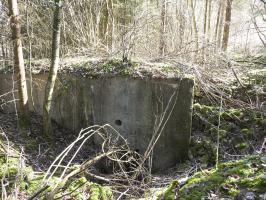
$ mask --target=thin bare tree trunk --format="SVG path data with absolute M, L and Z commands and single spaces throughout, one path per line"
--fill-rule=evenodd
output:
M 228 46 L 229 34 L 230 28 L 231 18 L 232 4 L 233 0 L 227 0 L 226 10 L 225 19 L 224 29 L 223 33 L 222 48 L 223 51 L 226 51 Z
M 113 0 L 106 0 L 108 15 L 107 30 L 106 34 L 107 32 L 107 44 L 108 52 L 112 52 L 110 53 L 112 54 L 114 50 L 114 44 L 113 46 L 114 40 L 114 13 L 113 4 Z
M 1 43 L 2 56 L 3 60 L 2 62 L 3 68 L 5 66 L 6 62 L 6 56 L 5 47 L 4 36 L 2 36 Z
M 51 64 L 47 81 L 45 91 L 45 97 L 43 107 L 43 132 L 49 137 L 50 137 L 52 133 L 51 112 L 51 106 L 55 84 L 57 77 L 57 73 L 59 65 L 59 59 L 60 39 L 60 29 L 61 9 L 61 0 L 55 0 L 55 6 L 53 22 L 53 30 L 52 49 L 51 60 Z
M 25 68 L 24 63 L 22 46 L 21 33 L 21 29 L 19 12 L 18 7 L 17 0 L 8 0 L 10 16 L 11 27 L 13 44 L 14 58 L 14 66 L 17 84 L 18 89 L 19 101 L 19 124 L 20 132 L 24 134 L 26 133 L 29 134 L 30 132 L 30 119 L 28 103 L 27 85 L 26 81 Z
M 30 5 L 30 1 L 28 0 L 26 2 L 26 21 L 27 33 L 28 43 L 29 41 L 28 48 L 28 58 L 29 76 L 30 82 L 29 86 L 30 90 L 30 96 L 33 109 L 35 112 L 35 107 L 33 95 L 33 87 L 32 70 L 32 38 L 32 27 L 31 23 L 32 23 L 30 19 L 29 9 Z
M 127 1 L 125 0 L 122 1 L 123 5 L 123 12 L 121 20 L 122 36 L 122 60 L 125 62 L 129 61 L 128 60 L 127 48 L 126 39 L 127 28 L 126 25 L 127 21 L 126 23 L 127 7 Z
M 195 5 L 193 5 L 193 0 L 189 0 L 190 8 L 191 8 L 192 18 L 192 26 L 194 34 L 196 45 L 196 50 L 197 52 L 199 48 L 199 44 L 198 31 L 196 20 L 195 11 Z
M 195 3 L 197 3 L 192 1 L 194 0 L 189 0 L 188 3 L 190 7 L 192 20 L 192 33 L 194 34 L 195 44 L 195 49 L 194 56 L 195 62 L 198 62 L 198 56 L 199 44 L 199 40 L 198 31 L 196 19 L 195 10 Z
M 220 19 L 221 15 L 221 2 L 220 0 L 219 5 L 218 12 L 216 22 L 215 30 L 214 41 L 217 41 L 218 34 L 219 24 Z
M 7 58 L 6 47 L 7 49 L 6 37 L 7 36 L 3 35 L 1 37 L 1 48 L 3 61 L 2 59 L 2 65 L 3 67 L 7 65 Z M 4 14 L 4 0 L 1 0 L 0 3 L 0 12 L 3 12 Z M 4 23 L 1 23 L 1 30 L 3 30 L 3 32 L 1 33 L 5 34 Z
M 210 28 L 211 30 L 211 19 L 212 5 L 212 0 L 209 0 L 208 16 L 207 29 L 207 43 L 209 43 L 211 38 L 210 37 L 211 33 Z
M 204 37 L 206 37 L 207 28 L 207 24 L 208 12 L 209 0 L 205 0 L 205 4 L 204 19 Z
M 218 27 L 217 41 L 217 45 L 219 49 L 221 46 L 222 39 L 223 29 L 224 22 L 225 6 L 225 1 L 227 0 L 221 0 L 221 6 L 220 15 Z
M 182 0 L 176 0 L 176 19 L 178 23 L 178 35 L 177 50 L 180 51 L 181 51 L 181 50 L 183 46 L 184 40 L 185 26 L 185 22 L 184 17 L 182 12 L 182 8 L 183 2 Z M 179 5 L 178 3 L 179 1 Z
M 167 7 L 166 4 L 166 0 L 164 0 L 162 1 L 161 14 L 161 23 L 160 38 L 159 53 L 162 57 L 165 54 L 166 48 L 165 34 L 166 30 L 166 11 Z
M 207 23 L 209 3 L 209 0 L 205 0 L 205 7 L 204 16 L 204 20 L 203 25 L 204 23 L 203 37 L 203 41 L 202 56 L 202 61 L 206 60 L 205 59 L 205 50 L 207 42 Z

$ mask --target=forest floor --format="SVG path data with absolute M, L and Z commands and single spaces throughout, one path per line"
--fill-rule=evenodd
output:
M 51 139 L 48 140 L 42 133 L 42 117 L 34 113 L 31 113 L 31 131 L 30 135 L 20 135 L 18 130 L 17 123 L 17 115 L 14 113 L 5 113 L 0 111 L 0 122 L 1 132 L 5 133 L 12 147 L 16 149 L 20 152 L 23 152 L 28 164 L 30 164 L 35 170 L 39 171 L 43 171 L 47 170 L 55 158 L 55 156 L 59 155 L 69 144 L 75 140 L 75 136 L 70 130 L 62 128 L 57 124 L 53 121 L 53 127 L 54 133 Z M 89 158 L 89 156 L 94 152 L 94 148 L 86 148 L 79 154 L 77 156 L 74 161 L 80 163 Z M 92 146 L 91 144 L 87 147 Z
M 218 130 L 213 127 L 217 126 L 209 124 L 217 119 L 219 108 L 198 104 L 194 104 L 194 110 L 193 129 L 192 140 L 189 155 L 189 160 L 175 167 L 163 172 L 155 174 L 147 185 L 147 190 L 143 195 L 148 199 L 165 199 L 179 199 L 175 197 L 187 199 L 201 199 L 196 197 L 200 195 L 209 199 L 215 199 L 227 196 L 228 198 L 238 194 L 238 192 L 242 191 L 236 182 L 243 178 L 253 178 L 246 192 L 260 191 L 259 195 L 263 195 L 261 186 L 265 184 L 264 180 L 256 180 L 266 173 L 265 152 L 266 154 L 265 135 L 266 127 L 265 118 L 261 116 L 261 113 L 256 111 L 248 111 L 237 109 L 231 109 L 223 111 L 219 132 L 220 136 L 220 162 L 236 160 L 241 160 L 238 162 L 234 162 L 230 164 L 222 164 L 218 171 L 213 169 L 215 165 L 215 159 L 217 147 L 216 142 Z M 0 111 L 0 126 L 9 140 L 10 148 L 17 150 L 18 158 L 21 151 L 26 165 L 31 167 L 32 172 L 45 173 L 55 158 L 75 139 L 71 133 L 55 124 L 55 134 L 53 139 L 54 143 L 47 142 L 47 139 L 41 136 L 41 117 L 32 113 L 32 132 L 30 136 L 22 136 L 18 134 L 17 127 L 17 120 L 15 114 L 5 114 Z M 75 158 L 74 163 L 79 164 L 90 158 L 90 156 L 95 154 L 95 149 L 86 148 Z M 36 181 L 38 175 L 29 182 L 25 195 L 32 195 L 35 187 Z M 236 181 L 226 182 L 220 180 L 226 180 L 226 176 L 236 178 Z M 172 180 L 181 181 L 184 179 L 189 181 L 182 188 L 180 183 Z M 210 187 L 210 181 L 217 185 L 214 187 Z M 241 165 L 246 162 L 249 163 L 248 167 Z M 247 155 L 258 155 L 251 158 Z M 207 120 L 202 120 L 204 115 Z M 216 183 L 212 179 L 220 181 Z M 207 198 L 210 194 L 213 198 Z M 101 176 L 108 176 L 101 173 Z M 202 189 L 202 194 L 198 191 Z M 231 171 L 234 169 L 239 171 Z M 225 175 L 230 172 L 231 174 Z M 257 185 L 254 185 L 256 181 Z

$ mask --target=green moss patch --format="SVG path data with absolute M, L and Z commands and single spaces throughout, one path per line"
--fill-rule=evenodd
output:
M 240 160 L 223 163 L 219 165 L 218 169 L 210 169 L 199 172 L 190 177 L 186 184 L 179 189 L 178 186 L 177 181 L 173 181 L 173 183 L 166 189 L 164 193 L 159 199 L 172 200 L 177 198 L 181 200 L 189 200 L 193 199 L 197 200 L 206 199 L 211 195 L 215 196 L 219 199 L 231 199 L 238 195 L 242 191 L 246 191 L 251 192 L 255 194 L 256 198 L 258 198 L 265 193 L 266 183 L 266 156 L 260 155 L 262 156 L 254 156 L 245 158 Z
M 129 60 L 125 61 L 115 58 L 110 59 L 94 58 L 89 58 L 85 56 L 78 57 L 66 57 L 60 61 L 59 74 L 71 74 L 76 75 L 80 77 L 86 77 L 91 78 L 119 76 L 128 76 L 136 78 L 138 77 L 142 78 L 146 77 L 147 78 L 153 77 L 154 78 L 176 78 L 180 76 L 180 73 L 183 69 L 182 65 L 179 66 L 167 63 L 147 62 L 142 62 Z M 31 66 L 32 74 L 40 74 L 48 72 L 50 63 L 49 59 L 40 59 L 36 60 L 31 60 Z M 12 73 L 13 69 L 12 66 L 7 66 L 3 68 L 0 66 L 0 73 Z M 28 62 L 26 59 L 26 66 Z M 30 70 L 27 67 L 26 70 Z
M 261 142 L 266 135 L 265 116 L 261 112 L 252 110 L 236 109 L 233 108 L 229 109 L 223 109 L 219 112 L 219 107 L 202 105 L 198 103 L 194 104 L 193 127 L 193 133 L 190 148 L 191 156 L 204 166 L 209 166 L 214 164 L 217 139 L 219 135 L 220 144 L 219 147 L 221 151 L 219 152 L 226 152 L 230 154 L 246 155 L 254 153 L 254 147 L 261 145 Z M 220 124 L 219 121 L 219 114 L 220 116 Z
M 8 195 L 11 195 L 13 191 L 15 186 L 19 193 L 23 193 L 24 196 L 29 197 L 38 191 L 43 187 L 43 183 L 44 173 L 39 172 L 35 172 L 31 167 L 26 165 L 20 155 L 19 152 L 14 149 L 9 149 L 9 155 L 7 156 L 6 148 L 1 148 L 7 145 L 2 145 L 0 148 L 0 179 L 4 179 L 6 184 L 5 188 Z M 74 179 L 70 180 L 62 190 L 55 197 L 64 197 L 70 199 L 80 200 L 84 199 L 93 200 L 109 200 L 113 199 L 112 192 L 109 187 L 105 187 L 95 183 L 90 182 L 84 177 L 77 177 Z M 50 192 L 54 185 L 60 182 L 60 179 L 55 176 L 50 179 L 49 184 L 50 187 L 44 193 Z M 0 186 L 0 193 L 2 192 L 2 188 Z M 44 200 L 44 197 L 39 198 Z

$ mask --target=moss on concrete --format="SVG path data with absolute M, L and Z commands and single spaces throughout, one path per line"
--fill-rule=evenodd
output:
M 59 70 L 58 72 L 61 74 L 70 74 L 77 75 L 81 77 L 85 77 L 94 78 L 105 76 L 128 76 L 137 77 L 144 78 L 142 77 L 171 78 L 178 78 L 183 68 L 182 65 L 178 66 L 166 63 L 161 63 L 151 62 L 153 63 L 135 61 L 129 60 L 125 62 L 123 60 L 115 58 L 110 59 L 94 58 L 90 58 L 83 56 L 78 57 L 67 57 L 61 60 Z M 32 68 L 32 74 L 40 74 L 45 73 L 49 71 L 49 59 L 41 59 L 37 60 L 31 60 Z M 0 73 L 12 73 L 12 66 L 7 66 L 0 69 Z

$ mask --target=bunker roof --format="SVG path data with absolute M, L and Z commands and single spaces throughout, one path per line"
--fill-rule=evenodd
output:
M 130 61 L 124 62 L 121 60 L 115 59 L 90 58 L 83 56 L 78 57 L 73 57 L 61 58 L 58 73 L 63 74 L 72 74 L 83 77 L 95 78 L 100 77 L 111 76 L 126 76 L 142 78 L 147 78 L 145 77 L 154 78 L 177 78 L 186 71 L 188 71 L 187 67 L 179 63 L 175 64 L 155 62 L 142 62 Z M 31 60 L 31 70 L 32 74 L 41 74 L 49 72 L 50 63 L 50 59 L 42 59 L 38 60 Z M 7 66 L 0 68 L 0 73 L 8 73 L 13 72 L 13 66 Z M 26 69 L 29 73 L 30 68 L 29 65 L 29 61 L 25 60 Z

